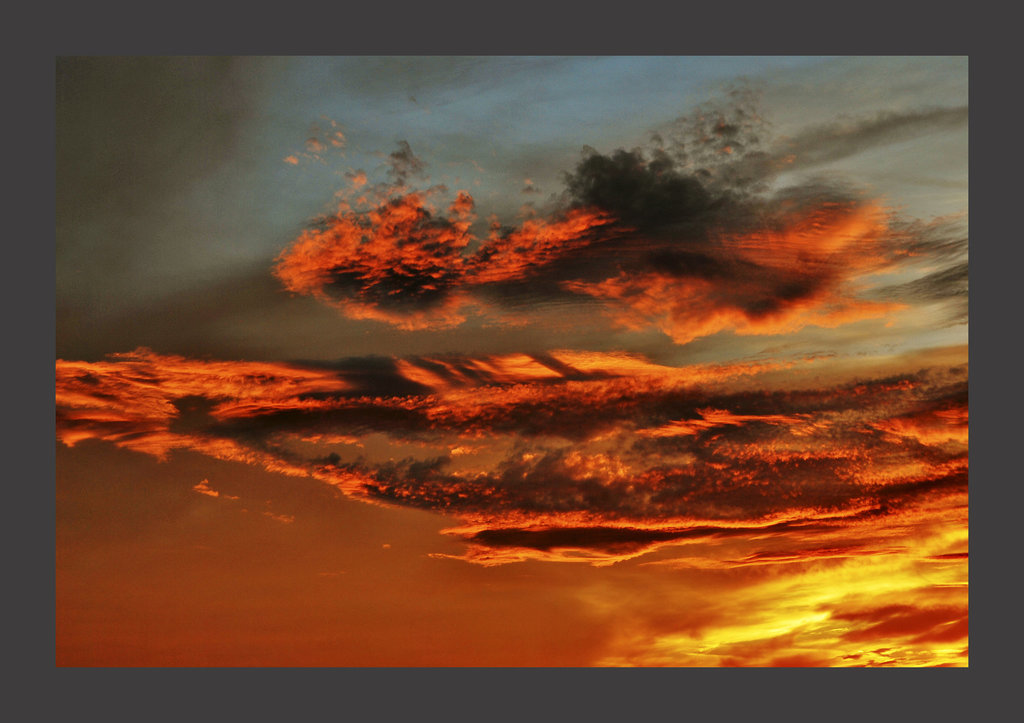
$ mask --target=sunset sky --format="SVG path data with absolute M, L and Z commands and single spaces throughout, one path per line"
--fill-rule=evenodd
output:
M 56 661 L 69 666 L 964 666 L 968 663 L 967 59 L 962 57 L 366 57 L 68 58 L 57 60 L 56 433 Z

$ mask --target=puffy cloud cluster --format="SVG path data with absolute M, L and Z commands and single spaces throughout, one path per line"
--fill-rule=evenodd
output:
M 960 294 L 966 289 L 966 239 L 960 236 L 941 250 L 932 240 L 942 229 L 907 223 L 867 196 L 831 181 L 807 180 L 788 188 L 771 187 L 778 174 L 797 166 L 811 167 L 877 143 L 964 122 L 962 109 L 874 118 L 816 129 L 772 145 L 751 98 L 737 96 L 731 108 L 704 108 L 656 137 L 655 148 L 614 151 L 606 155 L 587 147 L 575 169 L 565 175 L 565 189 L 557 205 L 512 227 L 493 222 L 486 237 L 474 232 L 474 199 L 460 190 L 444 212 L 434 207 L 445 187 L 417 190 L 408 185 L 426 166 L 405 141 L 389 158 L 388 182 L 371 190 L 354 187 L 355 203 L 341 202 L 336 213 L 320 219 L 278 257 L 275 274 L 291 292 L 314 295 L 352 318 L 381 320 L 405 328 L 441 328 L 461 324 L 469 311 L 500 320 L 511 310 L 533 312 L 552 302 L 598 303 L 616 324 L 630 328 L 657 328 L 679 344 L 727 330 L 740 334 L 784 334 L 810 325 L 828 327 L 887 315 L 913 304 Z M 877 274 L 913 267 L 923 256 L 948 264 L 917 279 L 879 289 Z

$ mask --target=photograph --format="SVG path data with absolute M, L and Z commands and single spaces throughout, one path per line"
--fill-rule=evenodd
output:
M 55 58 L 56 362 L 56 667 L 600 668 L 968 667 L 968 60 L 966 56 L 461 55 L 74 55 Z

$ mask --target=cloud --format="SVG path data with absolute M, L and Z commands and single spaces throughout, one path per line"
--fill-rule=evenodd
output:
M 758 422 L 768 424 L 784 424 L 795 425 L 801 422 L 803 418 L 786 415 L 737 415 L 725 410 L 707 409 L 697 409 L 700 419 L 686 420 L 675 420 L 657 428 L 641 430 L 637 432 L 642 436 L 655 437 L 673 437 L 683 435 L 689 436 L 698 434 L 704 430 L 724 426 L 740 426 L 749 422 Z
M 960 132 L 966 137 L 969 112 L 967 106 L 919 108 L 899 112 L 889 111 L 846 117 L 836 121 L 806 127 L 789 136 L 776 136 L 769 120 L 761 114 L 759 91 L 751 85 L 738 85 L 651 134 L 655 147 L 714 186 L 752 191 L 761 190 L 783 173 L 812 170 L 869 151 L 934 133 Z
M 202 481 L 193 487 L 193 490 L 205 495 L 213 497 L 219 497 L 221 493 L 209 487 L 208 480 L 204 479 Z
M 967 297 L 968 264 L 963 262 L 932 273 L 908 283 L 901 288 L 904 296 L 912 296 L 926 300 L 943 300 L 951 297 L 962 298 Z
M 954 606 L 921 608 L 917 606 L 899 603 L 875 608 L 832 612 L 832 618 L 836 620 L 866 623 L 864 627 L 859 627 L 844 634 L 843 639 L 854 641 L 891 640 L 895 638 L 912 638 L 912 642 L 951 642 L 966 640 L 968 634 L 967 625 L 968 612 L 966 607 Z
M 207 479 L 204 479 L 192 488 L 194 491 L 207 496 L 229 500 L 237 500 L 241 497 L 226 494 L 211 488 Z
M 162 458 L 182 448 L 291 475 L 314 477 L 363 502 L 431 510 L 463 521 L 448 532 L 467 541 L 467 559 L 488 564 L 526 558 L 615 561 L 688 539 L 818 532 L 826 537 L 881 518 L 912 514 L 920 507 L 955 510 L 965 504 L 967 484 L 967 367 L 925 369 L 832 385 L 776 388 L 747 380 L 784 369 L 773 363 L 664 367 L 634 355 L 564 352 L 533 356 L 366 358 L 319 365 L 190 360 L 141 350 L 95 362 L 57 362 L 57 437 L 69 447 L 85 439 L 99 439 Z M 834 545 L 822 543 L 759 558 L 819 557 Z
M 550 304 L 594 305 L 622 329 L 658 329 L 679 345 L 724 331 L 742 335 L 788 333 L 808 326 L 831 327 L 887 316 L 935 298 L 964 297 L 966 265 L 879 289 L 877 275 L 902 270 L 918 274 L 922 253 L 936 259 L 948 253 L 924 225 L 911 223 L 862 193 L 834 181 L 808 180 L 794 187 L 770 190 L 763 182 L 776 175 L 781 162 L 764 153 L 755 112 L 742 106 L 699 117 L 659 147 L 602 153 L 586 147 L 576 167 L 564 176 L 565 188 L 555 206 L 509 227 L 494 221 L 485 237 L 475 231 L 475 202 L 469 191 L 459 190 L 445 211 L 438 210 L 449 190 L 441 185 L 417 191 L 407 185 L 412 177 L 424 177 L 425 164 L 404 140 L 388 158 L 390 182 L 365 190 L 353 186 L 335 213 L 319 219 L 278 257 L 275 274 L 293 293 L 310 294 L 353 318 L 378 320 L 408 329 L 453 327 L 475 314 L 499 321 L 541 311 Z M 960 121 L 960 111 L 931 111 L 917 115 L 887 116 L 810 132 L 789 148 L 811 165 L 822 160 L 818 147 L 841 138 L 849 149 Z M 736 170 L 753 159 L 764 166 L 758 173 Z
M 388 155 L 388 175 L 399 185 L 404 185 L 410 176 L 423 177 L 426 165 L 419 157 L 415 155 L 407 141 L 402 140 L 398 142 L 399 149 Z
M 290 524 L 295 521 L 295 517 L 292 515 L 280 514 L 269 511 L 264 511 L 262 514 L 267 517 L 281 523 Z
M 404 328 L 416 328 L 424 325 L 447 326 L 459 323 L 457 285 L 462 275 L 463 260 L 460 253 L 469 241 L 468 227 L 472 220 L 472 199 L 466 194 L 460 194 L 451 205 L 447 217 L 436 217 L 428 207 L 426 194 L 411 193 L 389 200 L 364 217 L 340 216 L 328 220 L 309 230 L 278 259 L 275 274 L 291 292 L 311 294 L 324 301 L 336 304 L 352 317 L 389 321 Z
M 70 446 L 83 439 L 96 438 L 163 458 L 174 448 L 196 448 L 213 455 L 255 462 L 265 458 L 232 441 L 212 437 L 205 430 L 218 415 L 259 415 L 273 410 L 300 409 L 309 403 L 305 395 L 331 390 L 338 392 L 345 390 L 345 382 L 329 371 L 299 368 L 284 364 L 253 362 L 217 362 L 158 355 L 143 349 L 132 353 L 111 355 L 108 361 L 91 363 L 58 361 L 56 380 L 61 423 L 60 439 Z
M 853 201 L 824 203 L 809 209 L 793 198 L 781 203 L 777 217 L 762 229 L 736 232 L 699 243 L 649 246 L 643 263 L 596 282 L 565 281 L 564 288 L 599 299 L 607 304 L 614 321 L 631 329 L 654 325 L 680 344 L 727 329 L 739 334 L 783 334 L 811 325 L 832 327 L 866 318 L 885 316 L 904 307 L 898 302 L 879 302 L 860 297 L 857 278 L 885 270 L 893 262 L 886 248 L 887 235 L 882 208 Z
M 325 116 L 321 116 L 322 123 L 315 123 L 310 126 L 309 133 L 303 144 L 303 151 L 293 153 L 284 158 L 285 163 L 298 166 L 302 160 L 320 163 L 326 163 L 328 159 L 327 153 L 332 150 L 337 154 L 344 155 L 344 151 L 347 141 L 341 126 L 337 121 Z
M 917 304 L 940 303 L 948 309 L 949 323 L 958 324 L 966 323 L 968 319 L 968 261 L 962 261 L 939 269 L 908 282 L 879 290 L 879 295 L 891 298 L 898 298 Z
M 966 133 L 968 120 L 968 107 L 962 106 L 924 109 L 901 112 L 881 112 L 871 116 L 859 118 L 851 118 L 806 129 L 795 136 L 782 142 L 782 148 L 778 156 L 792 159 L 791 167 L 808 167 L 833 162 L 867 150 L 936 132 L 959 131 Z

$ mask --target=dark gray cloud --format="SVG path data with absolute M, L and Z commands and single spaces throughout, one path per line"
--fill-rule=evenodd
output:
M 424 177 L 426 166 L 422 159 L 415 155 L 407 141 L 401 139 L 398 143 L 399 148 L 388 155 L 388 176 L 399 185 L 404 185 L 410 177 Z
M 969 277 L 967 260 L 959 263 L 943 268 L 906 283 L 887 287 L 880 290 L 879 295 L 891 298 L 925 303 L 934 302 L 943 302 L 949 306 L 949 323 L 966 323 L 968 316 L 968 285 Z
M 967 323 L 968 316 L 969 292 L 969 274 L 967 221 L 965 217 L 955 216 L 928 221 L 906 221 L 894 224 L 894 233 L 903 240 L 903 251 L 907 261 L 931 270 L 910 281 L 880 287 L 872 294 L 875 298 L 900 301 L 913 304 L 942 303 L 947 309 L 947 324 Z
M 968 252 L 968 233 L 966 216 L 952 216 L 937 218 L 927 222 L 919 220 L 894 220 L 893 225 L 894 231 L 904 239 L 906 253 L 915 257 L 922 257 L 930 262 L 948 263 L 965 258 Z
M 723 197 L 713 195 L 696 176 L 683 173 L 669 156 L 657 151 L 649 159 L 640 151 L 627 151 L 620 149 L 607 156 L 587 147 L 575 169 L 566 175 L 566 189 L 571 201 L 571 207 L 586 208 L 598 208 L 613 214 L 618 221 L 642 231 L 671 224 L 688 222 L 698 224 L 725 201 Z

